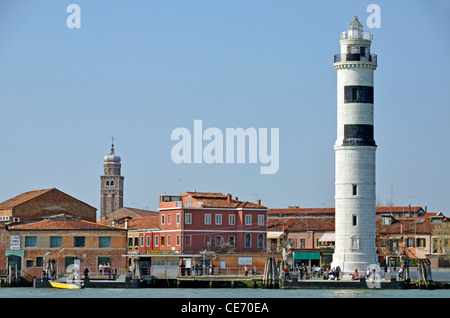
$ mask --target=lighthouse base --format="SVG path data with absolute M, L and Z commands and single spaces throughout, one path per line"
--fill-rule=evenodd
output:
M 343 253 L 339 254 L 333 254 L 333 260 L 331 264 L 331 268 L 335 268 L 339 266 L 342 272 L 351 273 L 355 272 L 355 267 L 358 271 L 358 273 L 365 273 L 368 267 L 375 265 L 379 266 L 378 257 L 376 253 L 371 254 L 363 253 Z

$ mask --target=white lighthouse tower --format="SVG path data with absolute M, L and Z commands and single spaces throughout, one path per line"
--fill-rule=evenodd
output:
M 355 16 L 347 31 L 341 33 L 340 43 L 341 53 L 334 56 L 334 67 L 337 71 L 337 139 L 334 147 L 335 151 L 335 248 L 332 265 L 334 267 L 339 266 L 343 272 L 353 272 L 356 267 L 359 272 L 365 272 L 369 265 L 378 264 L 376 250 L 375 219 L 376 193 L 375 170 L 375 155 L 377 147 L 374 138 L 374 71 L 377 66 L 377 59 L 375 54 L 371 54 L 370 48 L 372 37 L 369 32 L 364 32 L 361 24 Z

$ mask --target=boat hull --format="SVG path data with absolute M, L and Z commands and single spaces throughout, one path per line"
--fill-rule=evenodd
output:
M 75 284 L 65 283 L 53 281 L 50 281 L 51 286 L 56 288 L 67 289 L 78 289 L 82 288 L 82 286 Z

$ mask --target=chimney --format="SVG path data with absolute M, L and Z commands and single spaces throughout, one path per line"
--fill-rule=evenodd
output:
M 231 201 L 232 197 L 232 195 L 231 194 L 227 194 L 227 201 Z
M 258 205 L 261 205 L 261 199 L 258 199 L 257 202 Z

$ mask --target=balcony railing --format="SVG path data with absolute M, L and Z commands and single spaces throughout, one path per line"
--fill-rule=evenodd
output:
M 348 39 L 356 38 L 357 39 L 372 40 L 372 36 L 370 32 L 364 31 L 356 31 L 352 30 L 354 31 L 345 31 L 341 33 L 341 40 Z
M 344 62 L 355 61 L 369 62 L 375 64 L 377 64 L 377 56 L 376 54 L 372 54 L 362 55 L 359 53 L 352 53 L 354 54 L 349 53 L 345 54 L 338 54 L 334 55 L 334 63 Z

